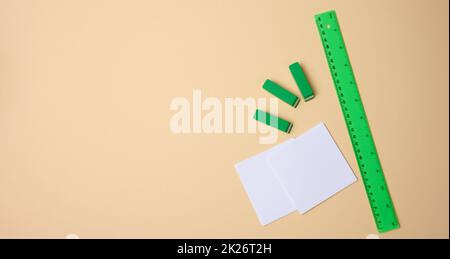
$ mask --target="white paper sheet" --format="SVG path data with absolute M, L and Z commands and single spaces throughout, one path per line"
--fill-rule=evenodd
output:
M 279 145 L 271 149 L 244 161 L 235 166 L 245 190 L 250 200 L 259 220 L 262 225 L 266 225 L 292 212 L 296 211 L 294 204 L 281 184 L 272 171 L 271 167 L 267 163 L 267 156 L 286 145 L 293 140 L 290 140 Z
M 356 177 L 340 151 L 323 123 L 321 123 L 301 136 L 289 142 L 281 148 L 276 149 L 266 157 L 269 164 L 294 203 L 300 213 L 305 213 L 311 209 L 329 198 L 338 192 L 356 181 Z

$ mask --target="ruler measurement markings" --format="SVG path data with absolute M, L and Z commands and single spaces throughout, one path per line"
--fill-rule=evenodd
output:
M 377 227 L 380 232 L 388 231 L 399 227 L 398 222 L 387 187 L 386 183 L 370 129 L 350 62 L 348 55 L 336 16 L 334 11 L 321 14 L 316 16 L 316 21 L 319 31 L 336 91 L 351 141 L 361 173 L 368 198 Z

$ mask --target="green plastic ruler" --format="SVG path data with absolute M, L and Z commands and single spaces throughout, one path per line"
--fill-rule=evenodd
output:
M 315 16 L 316 23 L 319 31 L 336 90 L 357 160 L 369 201 L 378 231 L 382 233 L 399 228 L 399 224 L 387 186 L 380 162 L 359 92 L 338 22 L 335 11 L 330 11 Z

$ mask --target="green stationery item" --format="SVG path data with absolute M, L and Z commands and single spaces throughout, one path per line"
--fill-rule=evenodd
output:
M 299 98 L 292 93 L 282 87 L 276 83 L 270 80 L 266 80 L 263 86 L 263 90 L 264 89 L 278 98 L 295 108 L 299 104 L 300 98 Z
M 315 16 L 316 23 L 319 31 L 331 74 L 333 79 L 336 91 L 345 120 L 367 194 L 378 231 L 381 233 L 396 229 L 400 227 L 399 223 L 387 185 L 365 112 L 355 78 L 345 46 L 335 11 L 329 11 Z
M 305 101 L 308 101 L 314 98 L 314 94 L 312 89 L 301 67 L 299 63 L 295 63 L 289 66 L 289 68 L 294 79 Z
M 289 134 L 293 126 L 292 123 L 289 122 L 283 119 L 263 111 L 257 109 L 254 115 L 254 119 L 267 125 L 278 129 Z

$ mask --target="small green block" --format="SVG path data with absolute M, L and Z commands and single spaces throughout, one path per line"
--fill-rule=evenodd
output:
M 299 103 L 300 99 L 295 95 L 282 87 L 276 83 L 270 80 L 266 80 L 263 86 L 263 90 L 264 89 L 281 100 L 295 108 L 296 108 Z
M 300 65 L 297 61 L 296 63 L 292 64 L 289 68 L 303 97 L 305 101 L 308 101 L 314 98 L 314 94 L 312 89 Z
M 290 133 L 291 130 L 293 126 L 292 123 L 289 122 L 283 119 L 265 112 L 258 109 L 257 109 L 253 117 L 254 119 L 267 125 L 275 128 L 286 133 Z

